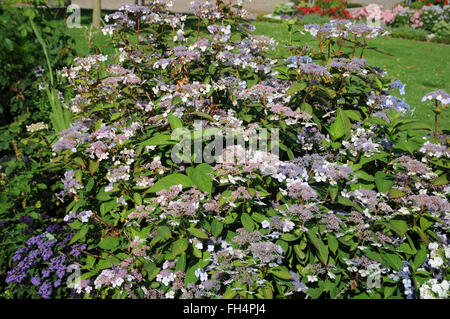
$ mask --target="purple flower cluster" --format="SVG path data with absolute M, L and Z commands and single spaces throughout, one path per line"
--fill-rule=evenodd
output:
M 329 67 L 339 69 L 343 71 L 352 72 L 361 71 L 362 69 L 366 64 L 366 63 L 365 59 L 353 58 L 349 60 L 348 60 L 344 58 L 333 58 L 331 62 L 328 65 Z
M 302 65 L 300 68 L 304 73 L 310 75 L 314 77 L 319 77 L 324 76 L 331 77 L 331 75 L 329 71 L 325 67 L 318 65 L 314 63 L 309 63 Z
M 65 248 L 72 237 L 71 233 L 63 241 L 59 241 L 50 232 L 46 232 L 28 239 L 25 247 L 17 249 L 12 258 L 16 265 L 7 274 L 5 282 L 8 284 L 27 284 L 26 279 L 28 278 L 32 286 L 39 286 L 38 292 L 42 298 L 47 299 L 51 297 L 53 290 L 61 286 L 62 280 L 66 274 L 66 270 L 68 265 L 68 261 L 64 254 L 56 254 L 56 251 Z M 82 246 L 73 246 L 73 257 L 80 256 L 75 251 L 86 248 Z M 53 227 L 50 225 L 56 236 L 62 231 L 61 226 Z M 52 273 L 56 275 L 55 279 L 51 277 Z

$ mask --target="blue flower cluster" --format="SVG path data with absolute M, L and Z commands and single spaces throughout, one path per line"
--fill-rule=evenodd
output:
M 410 277 L 410 276 L 412 272 L 412 268 L 411 264 L 407 261 L 403 261 L 401 270 L 398 274 L 401 279 L 402 277 L 402 282 L 404 286 L 405 290 L 405 294 L 407 299 L 414 299 L 414 288 L 412 285 L 412 281 Z

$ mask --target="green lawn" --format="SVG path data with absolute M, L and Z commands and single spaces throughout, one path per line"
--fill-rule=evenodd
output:
M 413 116 L 430 124 L 434 124 L 434 117 L 431 102 L 421 103 L 423 95 L 436 89 L 443 89 L 450 93 L 450 45 L 423 42 L 386 37 L 369 41 L 369 47 L 376 47 L 381 51 L 366 50 L 364 56 L 370 65 L 380 67 L 387 71 L 389 75 L 396 77 L 406 84 L 406 91 L 405 100 L 415 111 Z M 98 47 L 99 51 L 105 54 L 113 53 L 114 49 L 110 45 L 108 38 L 97 32 L 90 35 L 89 29 L 85 27 L 81 29 L 71 29 L 70 33 L 74 38 L 78 52 L 82 54 L 88 54 L 90 45 L 93 44 Z M 287 41 L 289 37 L 286 27 L 278 23 L 255 21 L 253 23 L 256 27 L 255 33 L 268 35 L 278 41 Z M 293 40 L 299 40 L 300 44 L 308 43 L 311 47 L 318 47 L 318 41 L 307 34 L 301 35 L 297 33 Z M 449 129 L 450 109 L 445 109 L 439 119 L 439 129 Z M 300 25 L 294 28 L 302 28 Z

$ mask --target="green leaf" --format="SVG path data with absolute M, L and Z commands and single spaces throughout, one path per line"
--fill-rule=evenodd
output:
M 331 186 L 327 189 L 329 190 L 330 197 L 332 200 L 334 202 L 338 194 L 339 190 L 340 189 L 336 186 Z
M 369 258 L 375 261 L 379 262 L 383 262 L 381 255 L 376 252 L 371 249 L 373 248 L 369 248 L 364 250 L 364 254 Z
M 400 236 L 403 237 L 406 233 L 408 230 L 408 225 L 406 221 L 397 219 L 391 219 L 388 224 L 388 226 Z
M 195 275 L 195 271 L 199 268 L 201 268 L 199 263 L 198 263 L 188 268 L 187 272 L 186 270 L 185 281 L 185 285 L 189 284 L 190 283 L 194 283 L 198 281 L 198 277 Z
M 213 169 L 210 164 L 205 163 L 201 163 L 195 167 L 195 170 L 204 174 L 209 174 L 213 172 Z
M 241 220 L 242 224 L 247 230 L 251 232 L 253 231 L 255 227 L 255 223 L 254 222 L 250 216 L 249 214 L 245 213 L 244 212 L 241 216 Z
M 378 171 L 375 175 L 375 181 L 378 191 L 382 193 L 386 193 L 393 185 L 394 184 L 394 180 L 392 176 L 387 175 L 383 172 L 382 171 Z
M 202 230 L 197 228 L 192 227 L 188 229 L 189 232 L 196 237 L 200 238 L 207 239 L 209 238 L 207 234 L 203 231 Z
M 295 83 L 291 85 L 291 87 L 287 90 L 286 94 L 289 95 L 293 95 L 302 90 L 306 89 L 307 85 L 307 83 L 302 81 L 303 82 L 293 82 Z
M 91 161 L 89 163 L 89 172 L 92 177 L 98 169 L 99 165 L 99 162 Z
M 354 202 L 347 198 L 342 196 L 338 196 L 338 203 L 339 203 L 345 206 L 349 206 L 353 207 L 357 206 Z
M 438 186 L 445 185 L 449 183 L 448 179 L 447 178 L 447 174 L 445 173 L 441 175 L 432 182 L 434 184 L 432 185 Z
M 383 259 L 388 265 L 396 270 L 400 270 L 400 269 L 402 265 L 402 260 L 398 255 L 391 253 L 382 253 L 381 255 Z
M 187 250 L 188 246 L 188 240 L 185 238 L 179 238 L 179 239 L 172 243 L 172 254 L 175 256 L 177 256 L 181 254 Z
M 73 237 L 69 243 L 69 245 L 70 245 L 80 240 L 82 240 L 83 243 L 89 229 L 89 225 L 84 225 Z
M 384 293 L 383 291 L 384 297 L 385 298 L 387 298 L 393 295 L 397 288 L 397 286 L 391 286 L 393 287 L 387 286 L 384 287 Z
M 210 120 L 208 121 L 217 122 L 213 117 L 208 114 L 207 114 L 203 112 L 191 112 L 193 113 L 189 113 L 189 115 L 192 115 L 204 118 Z
M 211 194 L 212 191 L 213 181 L 212 177 L 201 172 L 195 169 L 190 177 L 192 181 L 202 192 L 206 192 L 210 194 Z
M 329 248 L 333 253 L 335 255 L 339 245 L 339 243 L 335 236 L 329 235 L 328 238 L 328 244 Z
M 407 254 L 411 255 L 415 255 L 417 252 L 417 250 L 409 245 L 408 243 L 403 243 L 399 246 L 399 250 Z
M 281 279 L 287 280 L 291 280 L 293 279 L 292 276 L 286 266 L 278 266 L 277 267 L 271 268 L 269 269 L 269 273 L 271 273 L 277 277 Z
M 98 271 L 105 269 L 107 269 L 111 267 L 112 263 L 110 260 L 100 259 L 97 264 L 95 268 Z
M 117 238 L 109 236 L 109 237 L 104 238 L 99 244 L 98 247 L 102 249 L 108 250 L 112 250 L 116 248 L 119 244 L 119 240 Z
M 96 196 L 96 200 L 97 199 L 100 201 L 107 201 L 111 200 L 111 195 L 110 197 L 109 193 L 105 192 L 105 189 L 104 186 Z
M 425 231 L 429 228 L 434 224 L 434 221 L 430 220 L 430 219 L 423 216 L 422 216 L 419 221 L 420 227 L 423 231 Z
M 13 52 L 14 50 L 14 43 L 8 38 L 4 38 L 3 41 L 3 43 L 5 47 L 8 50 L 6 51 Z
M 154 279 L 155 279 L 158 274 L 160 270 L 160 268 L 156 266 L 154 262 L 150 262 L 148 261 L 144 263 L 144 269 L 146 270 L 149 282 L 150 282 Z
M 78 157 L 77 157 L 73 159 L 74 162 L 82 168 L 80 169 L 84 169 L 86 166 L 82 158 Z
M 186 254 L 184 253 L 183 252 L 179 258 L 178 258 L 175 270 L 185 272 L 186 268 Z
M 403 140 L 395 144 L 395 149 L 400 149 L 398 150 L 406 151 L 412 154 L 414 151 L 421 147 L 421 145 L 417 143 L 415 143 L 411 141 L 405 140 Z
M 183 126 L 181 120 L 177 117 L 172 114 L 169 114 L 168 117 L 168 121 L 172 129 L 174 130 L 178 128 L 182 128 Z
M 268 220 L 268 217 L 265 216 L 259 213 L 255 212 L 253 212 L 251 216 L 254 221 L 258 223 L 262 223 L 264 220 Z
M 143 205 L 142 204 L 142 198 L 140 194 L 138 193 L 134 193 L 133 196 L 134 202 L 136 205 L 137 206 Z
M 231 288 L 233 287 L 229 286 L 228 286 L 223 296 L 223 299 L 232 299 L 237 295 L 237 291 Z
M 86 258 L 86 263 L 85 267 L 88 269 L 94 268 L 93 267 L 94 265 L 96 260 L 95 257 L 94 257 L 90 255 L 89 254 Z
M 92 189 L 95 184 L 95 180 L 94 178 L 90 178 L 87 184 L 86 185 L 85 189 L 88 194 Z
M 113 121 L 114 121 L 122 117 L 124 113 L 125 112 L 116 112 L 111 116 L 110 120 Z
M 295 235 L 291 233 L 284 233 L 281 235 L 281 239 L 285 240 L 283 241 L 291 242 L 296 240 L 300 237 L 297 235 Z
M 211 224 L 211 231 L 214 237 L 216 238 L 222 233 L 223 227 L 223 223 L 216 219 L 215 218 Z
M 233 212 L 234 213 L 230 213 L 226 215 L 224 221 L 223 219 L 223 223 L 228 224 L 230 224 L 234 223 L 238 216 L 238 214 Z
M 391 188 L 388 193 L 389 197 L 389 198 L 394 199 L 403 197 L 405 194 L 404 192 L 397 188 Z
M 317 229 L 316 228 L 312 228 L 307 231 L 307 234 L 309 238 L 319 253 L 318 256 L 321 262 L 326 265 L 328 261 L 328 256 L 329 252 L 328 251 L 328 247 L 324 244 L 322 240 L 316 236 Z
M 262 289 L 261 287 L 260 290 L 265 300 L 266 299 L 273 299 L 273 293 L 272 289 L 269 285 L 265 285 Z
M 171 186 L 178 185 L 182 185 L 183 188 L 193 187 L 193 181 L 186 175 L 177 173 L 173 173 L 173 174 L 166 176 L 154 184 L 147 192 L 152 192 L 154 193 L 164 189 L 169 190 Z
M 428 245 L 430 242 L 430 240 L 423 230 L 417 226 L 413 226 L 413 231 L 415 231 L 420 237 L 424 243 L 428 246 Z
M 341 108 L 338 108 L 334 122 L 333 122 L 328 130 L 333 140 L 336 140 L 345 135 L 349 133 L 351 129 L 351 123 L 349 119 L 345 113 Z
M 415 256 L 413 263 L 412 263 L 415 268 L 416 269 L 417 269 L 422 266 L 422 264 L 426 261 L 427 257 L 427 250 L 425 245 L 421 245 L 421 247 Z
M 432 131 L 432 127 L 427 123 L 423 121 L 413 120 L 406 124 L 398 125 L 396 128 L 400 131 L 404 131 L 412 129 L 413 130 L 423 130 Z
M 306 256 L 305 252 L 304 252 L 299 244 L 292 246 L 294 247 L 294 251 L 301 261 L 302 260 L 306 257 Z
M 141 143 L 140 145 L 145 146 L 162 145 L 166 145 L 175 144 L 178 142 L 170 140 L 172 139 L 170 135 L 162 134 L 157 134 L 151 138 Z
M 100 207 L 100 214 L 103 216 L 111 211 L 119 205 L 115 199 L 112 200 L 107 202 L 102 203 Z
M 318 299 L 323 292 L 323 288 L 319 288 L 321 287 L 317 288 L 309 288 L 307 291 L 307 292 L 313 300 L 314 299 Z
M 168 239 L 172 237 L 172 235 L 170 229 L 166 226 L 160 226 L 157 230 L 157 234 L 162 237 L 162 238 L 167 240 Z
M 356 122 L 362 121 L 362 119 L 360 111 L 354 110 L 344 110 L 344 111 L 348 118 L 349 118 Z

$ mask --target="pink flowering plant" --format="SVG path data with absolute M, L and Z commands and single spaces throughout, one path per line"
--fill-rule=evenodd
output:
M 318 52 L 305 44 L 288 48 L 292 56 L 276 56 L 274 48 L 281 45 L 269 37 L 252 34 L 255 28 L 245 20 L 247 14 L 241 6 L 231 7 L 201 2 L 192 2 L 193 17 L 170 12 L 169 2 L 158 0 L 145 7 L 125 5 L 118 12 L 108 15 L 104 33 L 109 34 L 117 49 L 114 55 L 92 55 L 75 59 L 73 65 L 60 71 L 73 98 L 68 102 L 74 120 L 69 128 L 61 131 L 51 146 L 53 153 L 52 163 L 65 165 L 54 194 L 65 208 L 59 222 L 74 232 L 67 245 L 76 245 L 79 276 L 70 282 L 74 294 L 87 298 L 388 298 L 448 298 L 450 248 L 448 244 L 449 207 L 447 174 L 449 151 L 445 136 L 411 117 L 410 107 L 403 100 L 392 95 L 395 90 L 404 95 L 405 86 L 362 58 L 369 40 L 385 34 L 384 29 L 342 20 L 323 25 L 308 25 L 303 29 L 321 42 Z M 444 91 L 423 99 L 437 99 L 446 106 L 449 97 Z M 27 283 L 10 281 L 10 290 Z M 44 298 L 52 297 L 45 288 Z
M 408 7 L 404 7 L 400 4 L 391 10 L 389 9 L 383 10 L 382 7 L 376 4 L 371 4 L 361 9 L 353 10 L 351 18 L 357 20 L 365 20 L 369 23 L 382 23 L 387 26 L 396 28 L 407 27 L 423 30 L 440 38 L 446 39 L 448 37 L 446 33 L 439 30 L 440 32 L 437 31 L 436 25 L 444 25 L 450 23 L 450 6 L 447 4 L 441 6 L 439 5 L 432 5 L 424 6 L 420 9 L 415 10 Z
M 385 24 L 389 24 L 393 22 L 395 17 L 393 12 L 389 9 L 383 10 L 381 5 L 374 4 L 369 4 L 369 5 L 360 9 L 354 10 L 352 13 L 352 19 L 360 19 L 364 18 L 368 21 L 379 21 Z

